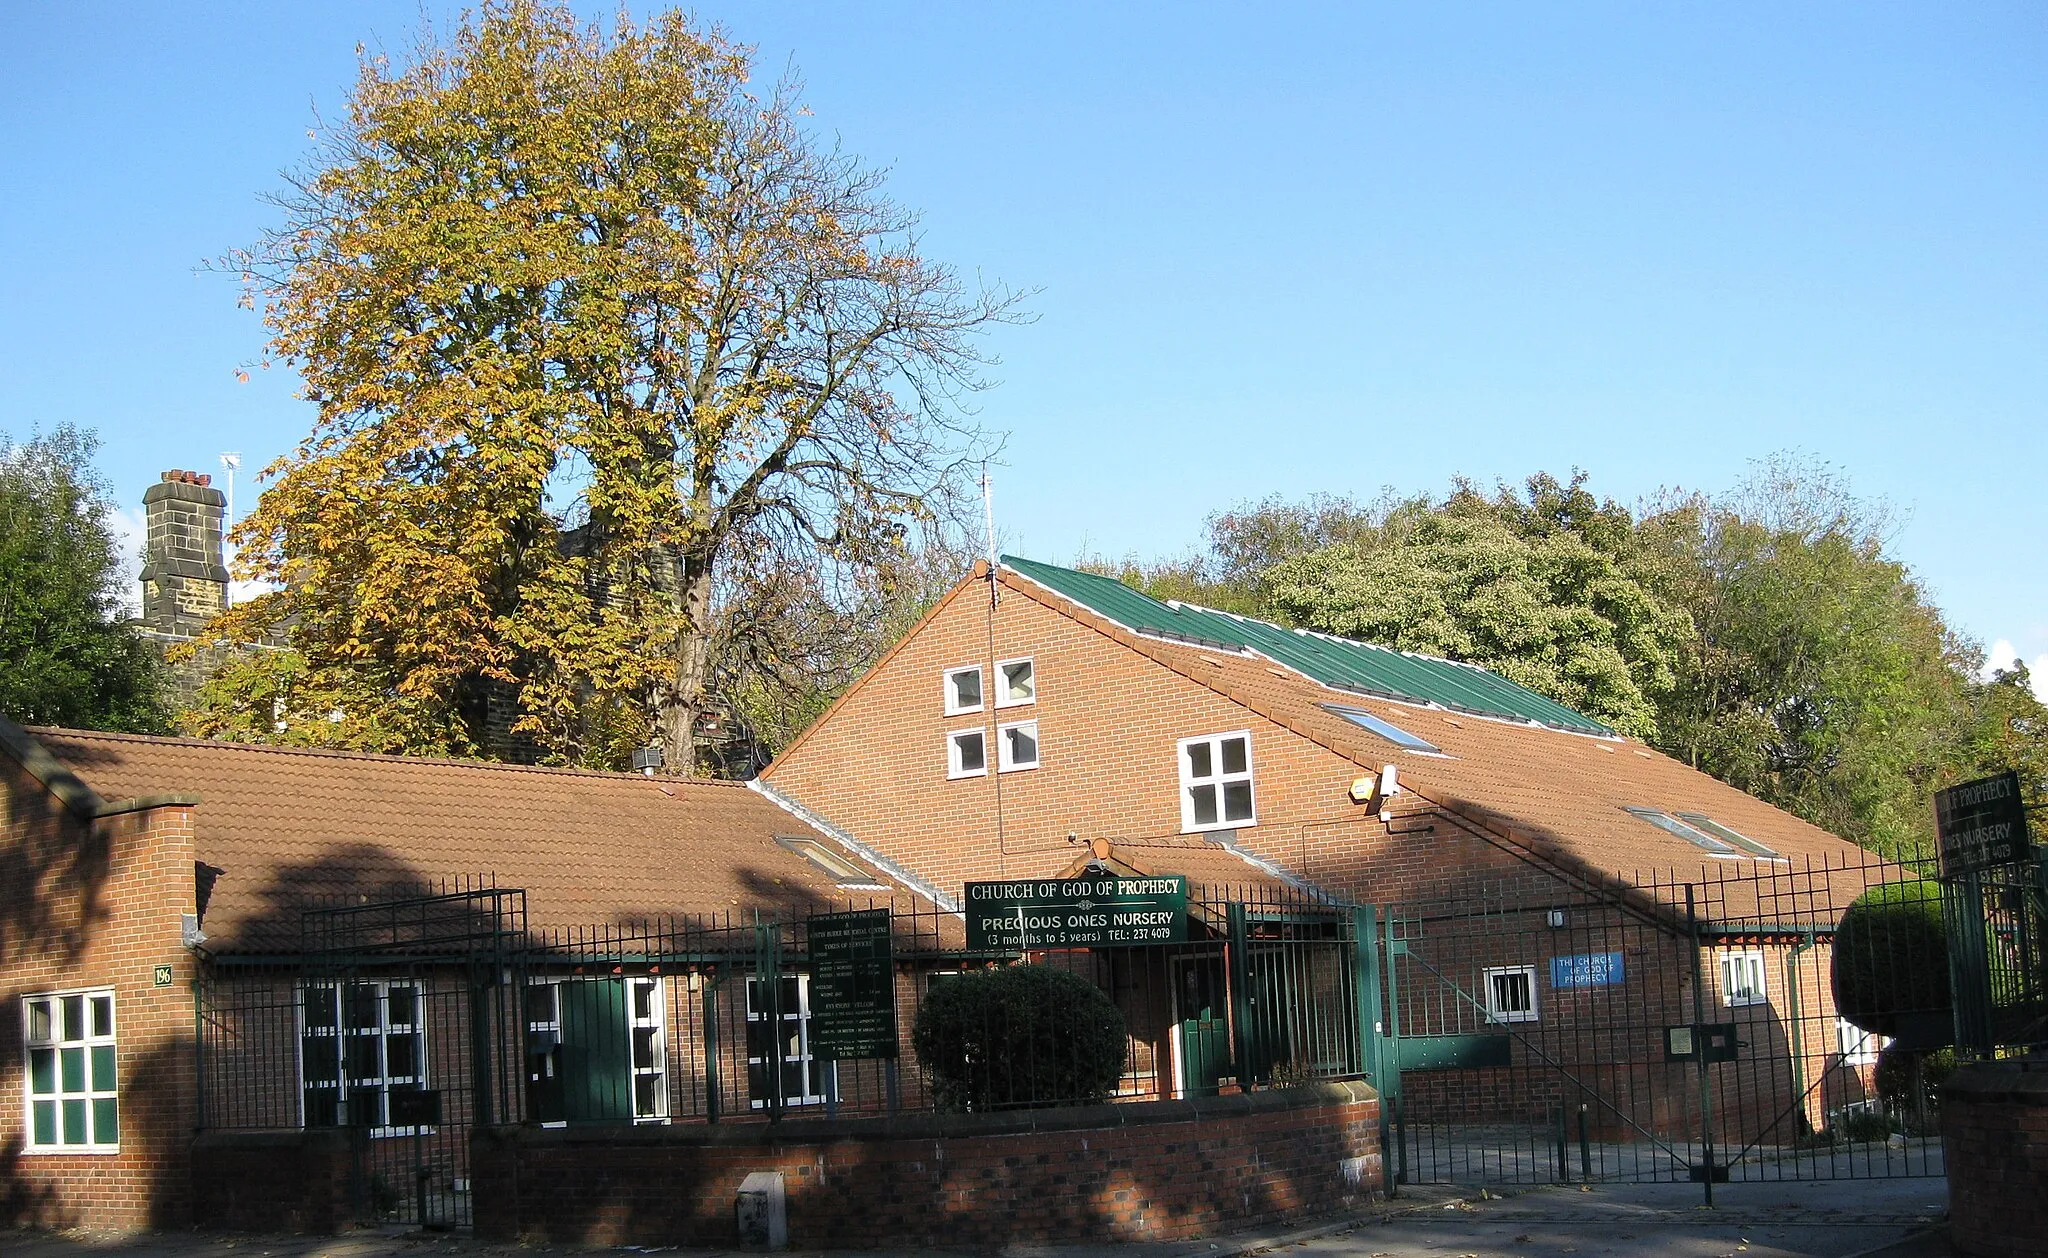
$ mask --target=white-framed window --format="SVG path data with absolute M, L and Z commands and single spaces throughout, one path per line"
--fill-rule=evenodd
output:
M 1747 950 L 1721 954 L 1719 964 L 1722 983 L 1723 1003 L 1728 1006 L 1744 1006 L 1764 1003 L 1767 999 L 1764 954 L 1758 950 Z
M 982 728 L 956 731 L 948 735 L 947 750 L 947 777 L 952 778 L 978 777 L 987 774 L 986 733 Z
M 1482 979 L 1488 1021 L 1495 1023 L 1534 1022 L 1539 1017 L 1536 999 L 1535 967 L 1530 965 L 1485 968 Z
M 27 1147 L 30 1152 L 118 1153 L 119 1139 L 117 1057 L 112 989 L 33 994 L 22 999 L 27 1067 L 26 1110 Z
M 1181 740 L 1178 745 L 1183 833 L 1257 824 L 1249 731 L 1234 732 Z
M 627 1010 L 632 1078 L 633 1115 L 636 1122 L 662 1121 L 668 1116 L 668 1091 L 666 1085 L 667 1054 L 665 1028 L 665 1004 L 661 978 L 652 976 L 627 979 Z
M 568 1121 L 632 1119 L 637 1122 L 665 1122 L 668 1112 L 665 988 L 659 975 L 623 978 L 535 978 L 526 983 L 525 1002 L 529 1116 L 544 1126 L 560 1126 Z
M 996 661 L 997 708 L 1027 705 L 1035 702 L 1036 695 L 1034 661 L 1029 657 Z
M 1006 724 L 998 726 L 999 771 L 1006 772 L 1034 769 L 1039 765 L 1038 722 L 1033 720 Z
M 809 974 L 784 974 L 779 977 L 779 1007 L 770 1009 L 768 980 L 750 977 L 745 983 L 750 1107 L 768 1109 L 777 1088 L 784 1106 L 822 1105 L 835 1078 L 836 1062 L 815 1058 L 810 1041 Z
M 981 711 L 984 707 L 983 680 L 980 665 L 948 669 L 944 677 L 944 701 L 946 714 L 954 715 Z
M 373 1136 L 412 1135 L 416 1128 L 389 1123 L 390 1094 L 395 1090 L 425 1088 L 426 1076 L 421 986 L 412 979 L 308 983 L 300 988 L 300 1070 L 303 1126 L 310 1127 L 354 1126 L 368 1128 Z
M 1864 1029 L 1845 1019 L 1836 1017 L 1837 1050 L 1844 1065 L 1858 1066 L 1875 1064 L 1881 1052 L 1890 1042 L 1889 1038 Z

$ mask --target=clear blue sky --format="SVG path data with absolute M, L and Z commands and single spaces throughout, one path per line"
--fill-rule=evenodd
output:
M 1630 501 L 1669 485 L 1721 490 L 1774 450 L 1810 451 L 1907 513 L 1897 547 L 1964 633 L 2048 657 L 2048 8 L 2037 3 L 1610 5 L 865 4 L 710 4 L 697 10 L 758 47 L 766 71 L 801 67 L 818 123 L 893 176 L 894 195 L 924 212 L 929 253 L 1038 294 L 1038 323 L 997 334 L 1001 386 L 983 398 L 983 423 L 1011 434 L 996 498 L 1007 545 L 1045 559 L 1185 553 L 1210 511 L 1269 494 L 1441 490 L 1457 472 L 1485 481 L 1583 465 L 1598 490 Z M 338 109 L 360 41 L 401 50 L 422 21 L 418 3 L 15 4 L 0 48 L 0 261 L 0 430 L 77 421 L 105 437 L 104 465 L 129 507 L 163 467 L 215 469 L 217 452 L 239 448 L 253 469 L 290 447 L 310 423 L 287 372 L 234 376 L 261 353 L 261 327 L 198 262 L 254 238 L 272 215 L 260 198 L 305 151 L 314 108 Z

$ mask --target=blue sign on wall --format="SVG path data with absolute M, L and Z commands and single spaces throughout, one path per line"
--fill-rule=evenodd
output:
M 1551 959 L 1551 982 L 1554 989 L 1583 988 L 1616 985 L 1624 981 L 1623 953 L 1615 952 L 1555 957 Z

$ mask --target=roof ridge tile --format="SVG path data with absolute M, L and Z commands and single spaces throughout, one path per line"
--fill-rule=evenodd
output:
M 52 737 L 68 741 L 106 741 L 119 743 L 360 761 L 390 765 L 412 765 L 437 768 L 468 769 L 614 781 L 641 781 L 666 786 L 745 788 L 746 782 L 718 779 L 651 776 L 638 773 L 555 766 L 523 765 L 497 761 L 408 755 L 340 749 L 283 746 L 225 740 L 53 727 L 31 726 L 26 729 L 37 738 Z

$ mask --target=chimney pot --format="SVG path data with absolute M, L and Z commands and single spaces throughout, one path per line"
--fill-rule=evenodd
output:
M 212 478 L 210 473 L 199 473 L 196 477 L 196 483 L 202 487 L 207 487 L 211 485 Z

